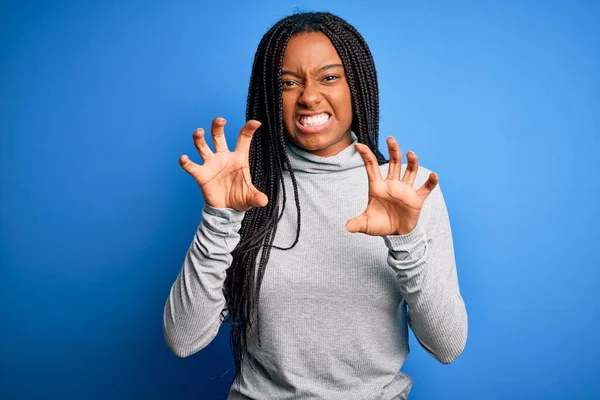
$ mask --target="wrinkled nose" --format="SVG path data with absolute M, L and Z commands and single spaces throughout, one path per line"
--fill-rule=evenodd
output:
M 311 82 L 307 82 L 304 86 L 302 93 L 298 99 L 298 103 L 309 109 L 314 108 L 321 102 L 322 98 L 322 94 L 319 89 L 318 84 Z

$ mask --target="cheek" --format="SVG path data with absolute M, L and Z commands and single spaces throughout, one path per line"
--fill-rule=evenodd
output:
M 289 126 L 293 124 L 294 111 L 295 101 L 292 96 L 288 94 L 288 95 L 285 94 L 282 96 L 283 118 L 284 125 Z
M 335 110 L 337 118 L 342 122 L 346 123 L 350 123 L 352 120 L 352 116 L 353 112 L 352 109 L 352 105 L 350 91 L 349 90 L 342 92 L 338 93 L 333 101 L 335 102 L 336 108 Z

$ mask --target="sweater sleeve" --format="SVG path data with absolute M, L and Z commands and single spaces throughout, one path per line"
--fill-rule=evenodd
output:
M 424 349 L 443 364 L 448 364 L 455 360 L 463 351 L 467 341 L 468 321 L 465 305 L 459 289 L 450 224 L 446 205 L 438 183 L 425 201 L 417 225 L 409 234 L 384 236 L 384 241 L 388 249 L 388 265 L 396 271 L 400 290 L 408 306 L 408 322 L 415 336 Z
M 225 307 L 223 288 L 227 270 L 232 262 L 231 253 L 241 239 L 238 232 L 245 212 L 227 208 L 215 208 L 205 204 L 202 213 L 202 219 L 185 257 L 182 268 L 172 286 L 164 308 L 163 321 L 163 332 L 167 345 L 175 355 L 182 358 L 194 354 L 208 345 L 217 334 L 223 319 L 222 311 Z

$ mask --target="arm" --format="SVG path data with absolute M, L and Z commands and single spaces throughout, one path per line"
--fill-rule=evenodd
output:
M 182 155 L 179 160 L 181 167 L 193 177 L 200 186 L 205 203 L 202 213 L 202 220 L 186 255 L 183 266 L 172 287 L 164 309 L 163 322 L 163 334 L 170 349 L 179 357 L 186 357 L 197 352 L 209 344 L 216 335 L 223 320 L 222 315 L 225 305 L 223 287 L 227 271 L 232 262 L 231 253 L 239 243 L 240 237 L 238 232 L 246 211 L 253 207 L 264 207 L 268 202 L 267 196 L 252 185 L 248 157 L 252 137 L 261 124 L 255 120 L 248 120 L 241 130 L 233 153 L 229 150 L 225 137 L 224 127 L 226 123 L 225 118 L 215 118 L 212 123 L 211 132 L 215 149 L 214 153 L 207 145 L 203 128 L 196 129 L 193 135 L 194 145 L 203 161 L 202 165 L 196 164 L 186 155 Z
M 444 364 L 448 364 L 455 360 L 463 351 L 467 340 L 468 322 L 465 305 L 459 290 L 450 224 L 447 209 L 441 190 L 438 184 L 424 203 L 422 213 L 414 230 L 408 234 L 384 236 L 384 241 L 389 250 L 388 255 L 388 265 L 396 271 L 400 290 L 408 305 L 408 321 L 419 342 L 431 355 Z
M 217 334 L 222 321 L 222 311 L 225 306 L 223 287 L 227 271 L 232 261 L 231 252 L 237 245 L 240 239 L 238 232 L 245 212 L 227 208 L 215 208 L 205 204 L 202 213 L 202 219 L 187 253 L 182 267 L 171 289 L 164 308 L 163 323 L 163 333 L 168 346 L 175 355 L 182 358 L 194 354 L 208 345 Z

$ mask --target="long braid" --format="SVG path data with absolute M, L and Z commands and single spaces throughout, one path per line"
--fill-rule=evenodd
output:
M 283 107 L 281 73 L 285 50 L 291 37 L 306 32 L 322 32 L 329 38 L 339 54 L 345 69 L 351 94 L 353 117 L 351 128 L 360 142 L 369 146 L 380 164 L 388 162 L 378 149 L 379 123 L 379 106 L 377 76 L 371 52 L 362 36 L 346 21 L 332 14 L 308 12 L 295 14 L 279 21 L 265 33 L 258 46 L 253 63 L 247 99 L 246 120 L 255 119 L 262 123 L 261 127 L 256 131 L 250 144 L 249 161 L 252 183 L 270 199 L 266 207 L 254 207 L 246 211 L 240 229 L 240 241 L 232 253 L 232 265 L 228 268 L 223 290 L 227 304 L 222 315 L 228 313 L 231 324 L 231 334 L 230 339 L 236 370 L 233 380 L 242 377 L 242 366 L 247 350 L 249 331 L 256 325 L 258 345 L 261 346 L 259 323 L 259 307 L 260 289 L 272 247 L 283 250 L 292 249 L 299 241 L 301 214 L 297 181 L 287 152 L 283 122 Z M 277 226 L 285 208 L 287 199 L 283 173 L 284 165 L 289 172 L 293 188 L 297 218 L 296 240 L 288 247 L 273 246 Z

